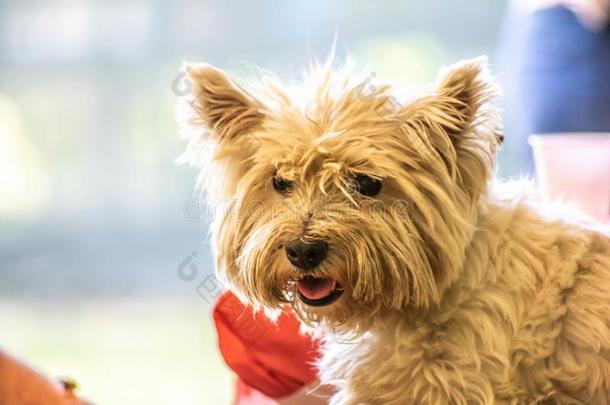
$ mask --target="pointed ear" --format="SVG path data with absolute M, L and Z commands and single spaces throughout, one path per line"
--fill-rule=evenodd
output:
M 422 97 L 404 108 L 401 117 L 406 126 L 407 131 L 419 138 L 423 135 L 426 148 L 431 148 L 433 155 L 445 164 L 451 176 L 457 179 L 463 188 L 471 197 L 476 198 L 486 186 L 487 180 L 492 173 L 496 150 L 503 140 L 503 137 L 497 111 L 492 102 L 498 91 L 489 71 L 487 58 L 482 57 L 460 62 L 440 72 L 436 87 L 432 94 Z
M 227 199 L 235 194 L 237 185 L 249 167 L 249 160 L 255 147 L 249 134 L 262 125 L 264 118 L 262 104 L 229 79 L 227 75 L 218 69 L 205 64 L 185 64 L 184 69 L 185 79 L 184 83 L 186 92 L 190 89 L 190 93 L 179 98 L 177 108 L 177 119 L 181 136 L 188 141 L 185 152 L 177 159 L 177 163 L 185 163 L 201 169 L 197 184 L 205 190 L 209 199 Z
M 481 124 L 481 120 L 487 118 L 486 114 L 490 112 L 490 104 L 497 95 L 498 91 L 489 69 L 488 59 L 483 57 L 462 61 L 443 70 L 439 76 L 438 92 L 439 98 L 447 104 L 445 107 L 450 115 L 451 124 L 446 127 L 447 133 L 452 137 L 458 137 L 462 133 L 466 132 Z M 500 144 L 504 139 L 500 136 L 497 140 Z M 454 139 L 455 143 L 460 139 Z
M 206 64 L 185 64 L 184 69 L 187 78 L 190 82 L 191 94 L 182 101 L 181 109 L 186 116 L 187 124 L 194 129 L 199 128 L 205 130 L 214 140 L 226 140 L 236 138 L 257 128 L 263 121 L 262 107 L 259 102 L 236 84 L 222 71 Z

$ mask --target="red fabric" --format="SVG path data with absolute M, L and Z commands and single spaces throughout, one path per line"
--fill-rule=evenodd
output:
M 236 382 L 235 391 L 235 398 L 234 405 L 279 405 L 278 402 L 264 394 L 255 388 L 248 385 L 244 382 L 238 377 Z
M 213 316 L 216 326 L 220 350 L 228 366 L 237 374 L 241 381 L 237 386 L 237 404 L 242 405 L 266 404 L 260 393 L 271 398 L 280 398 L 292 394 L 304 386 L 316 380 L 316 370 L 312 363 L 319 357 L 318 343 L 310 337 L 299 333 L 299 322 L 288 306 L 280 316 L 277 323 L 273 323 L 261 312 L 256 313 L 249 307 L 243 305 L 236 296 L 229 292 L 224 292 L 217 301 L 213 311 Z M 251 391 L 250 387 L 260 392 Z M 259 400 L 252 400 L 255 396 Z

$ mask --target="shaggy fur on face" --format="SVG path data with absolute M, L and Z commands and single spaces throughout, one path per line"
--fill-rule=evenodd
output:
M 396 100 L 390 86 L 371 86 L 349 68 L 332 69 L 330 63 L 312 68 L 301 86 L 284 87 L 274 78 L 266 78 L 257 93 L 247 93 L 219 70 L 201 63 L 184 66 L 193 92 L 179 101 L 179 123 L 189 146 L 181 159 L 201 169 L 200 181 L 215 212 L 213 239 L 218 274 L 249 303 L 272 312 L 288 302 L 306 325 L 324 331 L 326 342 L 320 366 L 322 381 L 337 387 L 332 404 L 524 404 L 529 403 L 610 404 L 610 241 L 608 235 L 567 215 L 555 217 L 524 193 L 506 194 L 507 186 L 491 187 L 495 153 L 503 138 L 497 114 L 491 103 L 496 91 L 483 58 L 459 63 L 442 72 L 436 85 L 407 102 Z M 325 246 L 322 259 L 309 268 L 295 264 L 290 248 L 296 240 L 306 247 Z

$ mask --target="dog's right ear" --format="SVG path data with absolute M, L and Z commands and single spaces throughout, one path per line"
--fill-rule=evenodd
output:
M 249 162 L 254 150 L 254 143 L 250 134 L 263 124 L 264 116 L 262 104 L 232 81 L 220 70 L 205 64 L 184 64 L 184 90 L 191 92 L 179 98 L 177 108 L 177 119 L 181 136 L 189 141 L 186 149 L 176 162 L 190 165 L 201 169 L 197 185 L 204 189 L 209 199 L 221 201 L 230 198 L 236 194 L 239 181 L 249 169 Z
M 199 129 L 205 131 L 207 135 L 218 141 L 230 140 L 256 129 L 262 122 L 264 117 L 260 103 L 236 84 L 222 71 L 206 64 L 185 64 L 184 71 L 191 89 L 190 95 L 186 96 L 181 105 L 187 122 L 182 122 L 195 130 Z

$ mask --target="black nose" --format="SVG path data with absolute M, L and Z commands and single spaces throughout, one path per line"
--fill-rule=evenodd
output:
M 328 245 L 326 242 L 318 240 L 305 243 L 300 240 L 295 240 L 285 245 L 286 256 L 293 265 L 301 269 L 310 269 L 314 268 L 322 262 L 326 257 L 328 249 Z

